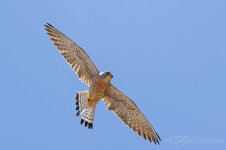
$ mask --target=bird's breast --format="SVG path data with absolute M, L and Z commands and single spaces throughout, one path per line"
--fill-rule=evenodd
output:
M 99 100 L 104 97 L 106 89 L 109 87 L 109 84 L 101 81 L 102 80 L 94 82 L 93 83 L 90 87 L 89 92 L 89 98 L 92 100 Z

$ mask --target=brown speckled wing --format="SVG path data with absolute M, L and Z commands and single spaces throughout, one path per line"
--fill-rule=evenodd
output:
M 70 65 L 75 72 L 79 77 L 80 81 L 81 80 L 89 86 L 90 86 L 94 79 L 97 74 L 98 76 L 99 72 L 97 68 L 96 68 L 94 64 L 84 50 L 71 40 L 65 35 L 57 29 L 48 23 L 45 25 L 45 29 L 50 37 L 54 44 L 66 60 Z
M 112 110 L 125 124 L 131 128 L 141 136 L 143 136 L 145 140 L 147 139 L 151 142 L 158 143 L 159 145 L 160 138 L 152 126 L 142 113 L 131 99 L 125 95 L 112 85 L 111 86 L 106 92 L 106 94 L 103 100 L 107 106 L 109 110 Z

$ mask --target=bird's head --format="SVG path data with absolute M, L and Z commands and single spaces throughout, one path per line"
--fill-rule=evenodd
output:
M 113 76 L 111 72 L 101 72 L 100 75 L 100 77 L 108 82 L 113 78 Z

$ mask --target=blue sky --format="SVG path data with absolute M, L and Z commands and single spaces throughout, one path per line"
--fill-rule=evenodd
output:
M 89 1 L 67 0 L 61 1 L 55 0 L 43 1 L 45 0 L 33 1 L 24 0 L 16 1 L 8 0 L 0 2 L 1 34 L 1 54 L 0 65 L 1 69 L 0 88 L 0 149 L 9 150 L 21 149 L 28 150 L 52 149 L 56 150 L 95 149 L 163 149 L 226 149 L 226 143 L 226 62 L 226 1 L 222 0 L 142 0 L 138 1 L 124 0 L 105 1 L 101 0 Z M 53 45 L 46 34 L 43 25 L 47 22 L 51 23 L 79 44 L 89 55 L 100 71 L 111 71 L 114 76 L 112 83 L 132 99 L 138 106 L 156 129 L 162 140 L 161 145 L 155 145 L 144 140 L 127 127 L 106 108 L 102 101 L 98 104 L 95 118 L 94 129 L 90 130 L 80 125 L 80 119 L 75 116 L 75 96 L 76 92 L 88 89 L 85 85 L 81 83 Z

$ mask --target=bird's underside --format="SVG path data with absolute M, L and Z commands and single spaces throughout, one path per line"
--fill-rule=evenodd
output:
M 81 124 L 83 124 L 87 127 L 91 129 L 93 128 L 94 117 L 96 105 L 101 99 L 105 103 L 108 108 L 128 126 L 131 128 L 146 140 L 147 139 L 151 142 L 157 143 L 161 140 L 157 133 L 149 122 L 136 105 L 130 98 L 125 95 L 115 87 L 110 82 L 113 76 L 110 72 L 101 73 L 96 67 L 84 50 L 71 40 L 65 35 L 57 29 L 48 23 L 44 26 L 47 33 L 54 44 L 74 71 L 78 76 L 80 80 L 84 82 L 88 87 L 89 85 L 89 90 L 76 93 L 76 106 L 77 116 L 81 116 Z

